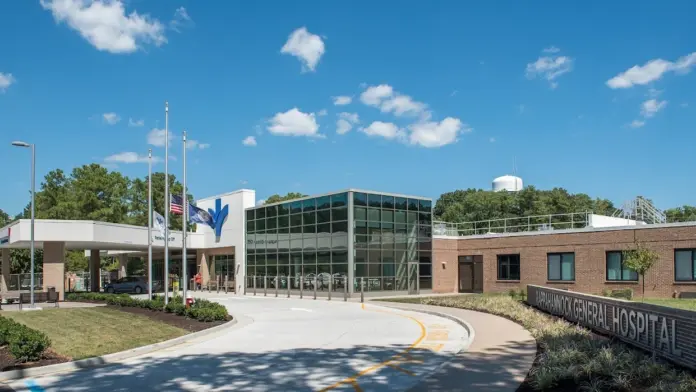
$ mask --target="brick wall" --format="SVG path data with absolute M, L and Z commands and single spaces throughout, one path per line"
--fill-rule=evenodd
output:
M 638 296 L 642 291 L 641 282 L 606 282 L 606 252 L 632 249 L 635 239 L 659 253 L 659 261 L 646 276 L 646 297 L 670 297 L 676 292 L 696 292 L 696 282 L 678 283 L 674 281 L 674 250 L 682 248 L 696 248 L 696 226 L 664 226 L 652 228 L 581 231 L 562 233 L 507 234 L 487 237 L 435 238 L 433 242 L 434 276 L 433 291 L 441 293 L 458 291 L 458 255 L 483 255 L 484 292 L 502 292 L 513 288 L 522 290 L 528 283 L 588 293 L 600 294 L 604 289 L 617 289 L 631 287 Z M 575 252 L 575 282 L 556 282 L 547 280 L 547 254 L 555 252 Z M 501 254 L 520 254 L 521 281 L 497 281 L 497 256 Z M 442 262 L 447 263 L 443 269 Z

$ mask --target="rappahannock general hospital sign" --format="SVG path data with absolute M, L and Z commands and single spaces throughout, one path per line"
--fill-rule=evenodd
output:
M 621 300 L 532 285 L 527 285 L 529 304 L 541 310 L 608 335 L 615 336 L 624 341 L 696 370 L 696 312 Z

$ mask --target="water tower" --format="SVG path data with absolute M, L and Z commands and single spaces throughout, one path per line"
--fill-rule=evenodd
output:
M 511 175 L 505 175 L 494 179 L 492 184 L 492 188 L 494 192 L 502 191 L 515 192 L 523 190 L 523 180 L 519 177 Z

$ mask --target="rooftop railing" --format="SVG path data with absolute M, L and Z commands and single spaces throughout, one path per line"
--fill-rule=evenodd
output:
M 504 218 L 456 223 L 437 221 L 433 221 L 433 235 L 440 236 L 463 236 L 510 233 L 573 229 L 589 227 L 591 212 L 579 212 L 577 213 L 554 214 L 519 217 Z

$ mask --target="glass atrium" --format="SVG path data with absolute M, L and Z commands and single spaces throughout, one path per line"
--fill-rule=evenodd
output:
M 246 252 L 247 288 L 273 287 L 312 290 L 358 293 L 362 284 L 364 291 L 395 291 L 413 293 L 432 289 L 432 200 L 423 198 L 354 190 L 340 192 L 315 197 L 311 197 L 246 209 Z

